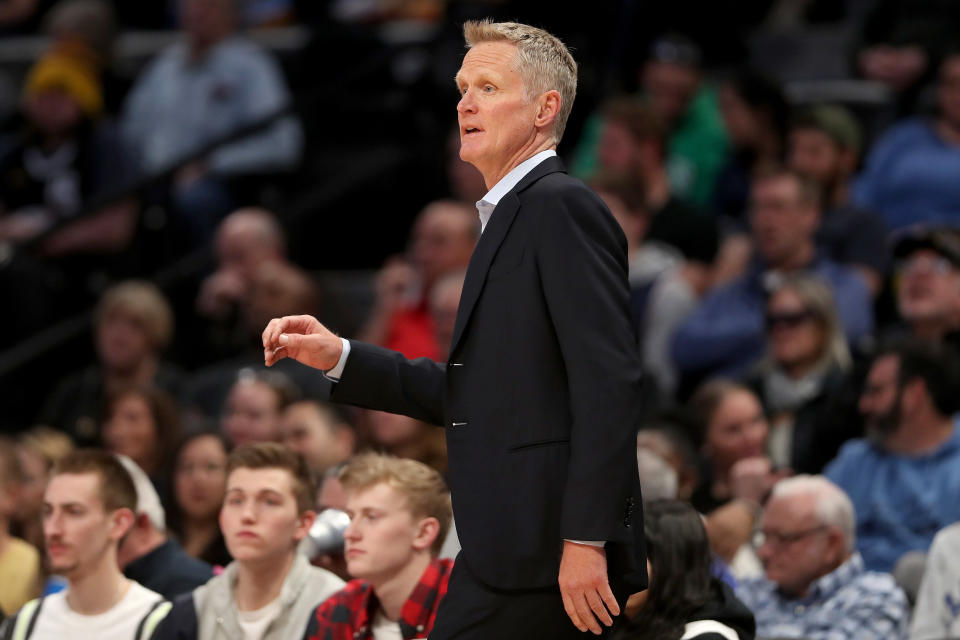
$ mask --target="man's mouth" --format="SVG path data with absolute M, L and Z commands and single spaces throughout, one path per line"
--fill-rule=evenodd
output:
M 465 127 L 463 130 L 465 136 L 477 133 L 481 133 L 483 131 L 482 130 L 476 127 Z

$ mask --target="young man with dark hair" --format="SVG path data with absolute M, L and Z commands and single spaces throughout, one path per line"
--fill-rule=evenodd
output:
M 56 465 L 44 496 L 43 514 L 44 536 L 50 570 L 68 580 L 67 590 L 25 604 L 16 617 L 7 620 L 0 634 L 4 640 L 63 640 L 66 636 L 73 640 L 141 640 L 149 637 L 158 622 L 170 608 L 162 596 L 125 577 L 120 570 L 117 558 L 118 546 L 133 524 L 138 495 L 129 474 L 113 455 L 101 450 L 83 449 L 70 453 Z
M 355 457 L 338 476 L 347 496 L 347 509 L 352 522 L 345 532 L 347 571 L 356 579 L 317 608 L 316 615 L 305 635 L 305 640 L 371 640 L 425 638 L 431 632 L 438 607 L 447 589 L 453 561 L 437 557 L 450 527 L 452 516 L 449 494 L 439 473 L 418 461 L 369 454 Z
M 343 586 L 343 581 L 327 571 L 311 566 L 306 557 L 297 553 L 297 545 L 308 533 L 315 518 L 316 493 L 310 472 L 302 457 L 280 444 L 262 442 L 238 447 L 229 455 L 226 498 L 220 515 L 220 523 L 227 546 L 234 560 L 221 575 L 177 600 L 171 612 L 159 627 L 154 638 L 161 640 L 286 640 L 302 636 L 315 606 Z

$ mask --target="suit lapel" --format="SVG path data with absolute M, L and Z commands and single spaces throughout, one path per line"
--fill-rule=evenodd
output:
M 485 283 L 487 272 L 498 250 L 506 236 L 520 208 L 519 192 L 543 176 L 559 171 L 565 171 L 562 162 L 556 157 L 550 157 L 535 167 L 510 191 L 500 200 L 478 242 L 469 264 L 460 301 L 449 353 L 453 354 L 458 345 Z

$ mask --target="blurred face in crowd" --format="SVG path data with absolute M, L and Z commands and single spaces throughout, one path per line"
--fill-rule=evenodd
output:
M 445 359 L 452 342 L 459 303 L 462 293 L 464 279 L 462 274 L 454 273 L 441 278 L 436 284 L 431 292 L 430 303 L 431 316 L 434 322 L 435 336 L 441 359 Z
M 779 176 L 755 181 L 752 190 L 752 213 L 751 220 L 754 242 L 759 253 L 772 268 L 795 267 L 792 263 L 805 251 L 810 248 L 819 220 L 819 214 L 816 207 L 806 204 L 801 200 L 799 184 L 790 176 Z
M 230 34 L 235 30 L 237 18 L 234 6 L 235 0 L 181 0 L 182 22 L 184 28 L 188 33 L 195 49 L 204 49 L 215 44 Z
M 827 335 L 823 324 L 813 311 L 807 307 L 799 295 L 791 289 L 783 288 L 772 295 L 767 303 L 766 318 L 767 334 L 771 351 L 775 361 L 784 368 L 799 367 L 816 363 L 821 357 L 825 349 Z
M 875 360 L 870 369 L 859 400 L 859 409 L 864 418 L 868 433 L 881 438 L 892 433 L 898 427 L 901 416 L 901 390 L 899 382 L 899 361 L 896 355 L 885 355 Z
M 96 327 L 96 345 L 101 362 L 108 370 L 125 373 L 134 371 L 147 358 L 155 355 L 155 349 L 139 318 L 121 307 L 117 307 L 105 314 Z
M 727 394 L 710 418 L 707 428 L 705 451 L 712 461 L 715 469 L 721 470 L 728 469 L 739 460 L 765 455 L 765 450 L 768 431 L 768 424 L 759 400 L 753 393 L 741 389 Z
M 607 119 L 604 123 L 597 149 L 598 160 L 601 167 L 605 170 L 617 173 L 625 173 L 635 171 L 640 162 L 640 149 L 628 127 L 621 121 L 613 119 Z
M 83 113 L 79 103 L 66 91 L 62 89 L 47 89 L 26 98 L 24 102 L 25 115 L 32 125 L 42 133 L 49 136 L 61 136 L 70 134 L 81 122 Z
M 955 131 L 960 130 L 960 55 L 956 54 L 950 56 L 942 63 L 938 88 L 938 103 L 942 119 Z
M 307 534 L 315 516 L 313 511 L 299 513 L 294 490 L 295 480 L 289 470 L 281 468 L 250 468 L 240 467 L 231 472 L 227 481 L 226 497 L 220 515 L 220 524 L 228 550 L 238 562 L 249 562 L 277 561 L 294 550 L 298 542 Z
M 515 66 L 517 47 L 509 42 L 482 42 L 470 48 L 455 79 L 461 94 L 457 107 L 461 138 L 460 158 L 480 170 L 489 189 L 524 158 L 525 151 L 535 144 L 538 133 L 535 124 L 539 110 L 539 101 L 526 99 L 521 75 Z
M 685 112 L 700 86 L 700 72 L 695 68 L 670 62 L 650 61 L 644 67 L 642 74 L 642 83 L 644 90 L 651 100 L 654 107 L 660 114 L 664 121 L 672 127 Z
M 741 148 L 748 148 L 753 146 L 758 140 L 760 133 L 760 125 L 755 111 L 747 104 L 736 90 L 728 85 L 722 85 L 718 92 L 718 103 L 726 132 L 734 146 Z
M 814 495 L 795 495 L 786 497 L 775 497 L 769 500 L 764 510 L 758 542 L 757 554 L 763 564 L 767 578 L 778 585 L 782 591 L 793 597 L 803 597 L 814 580 L 832 571 L 844 561 L 847 554 L 842 533 L 837 527 L 826 526 L 816 516 Z
M 276 392 L 263 382 L 255 380 L 240 380 L 234 386 L 226 401 L 221 427 L 224 434 L 234 446 L 250 443 L 270 441 L 278 441 L 280 437 L 280 403 Z
M 332 422 L 331 416 L 310 402 L 301 402 L 290 405 L 282 416 L 280 430 L 282 443 L 303 456 L 311 470 L 316 473 L 321 473 L 347 459 L 352 451 L 352 435 L 348 432 L 341 437 L 340 429 L 350 429 L 345 425 L 337 425 Z
M 649 216 L 647 210 L 639 211 L 631 210 L 621 198 L 609 192 L 599 189 L 597 193 L 610 210 L 621 227 L 628 241 L 628 246 L 632 247 L 640 244 L 646 235 L 649 224 Z
M 97 567 L 104 557 L 125 534 L 133 523 L 133 513 L 128 509 L 106 510 L 101 493 L 101 477 L 95 473 L 66 473 L 53 476 L 46 489 L 43 504 L 43 529 L 47 556 L 51 572 L 62 575 L 70 579 L 78 578 Z
M 189 519 L 200 521 L 215 518 L 223 503 L 226 481 L 227 452 L 218 438 L 209 435 L 192 438 L 182 449 L 177 459 L 174 471 L 174 491 L 176 501 L 184 515 Z
M 934 251 L 927 249 L 913 251 L 898 267 L 897 273 L 899 277 L 897 297 L 900 316 L 908 323 L 927 322 L 950 322 L 960 320 L 960 270 L 946 258 Z
M 796 128 L 790 132 L 788 142 L 788 165 L 794 170 L 805 175 L 819 184 L 827 191 L 831 191 L 840 180 L 845 180 L 854 170 L 856 162 L 856 154 L 852 151 L 843 149 L 824 131 L 814 128 Z
M 420 214 L 413 230 L 410 249 L 411 259 L 427 286 L 432 285 L 444 273 L 465 268 L 469 263 L 475 244 L 474 230 L 480 223 L 475 209 L 450 203 L 441 202 L 430 205 Z
M 269 228 L 269 224 L 262 218 L 265 214 L 249 210 L 240 210 L 227 217 L 218 229 L 215 241 L 216 251 L 219 269 L 236 273 L 247 285 L 251 282 L 262 264 L 282 258 L 283 249 Z
M 20 487 L 20 494 L 18 502 L 18 519 L 23 521 L 38 516 L 42 508 L 43 498 L 49 475 L 46 462 L 41 456 L 26 447 L 20 446 L 17 451 L 22 471 L 22 481 Z
M 111 452 L 128 456 L 149 474 L 156 470 L 152 468 L 159 443 L 156 423 L 147 400 L 139 394 L 131 393 L 120 397 L 113 403 L 110 418 L 104 426 L 103 436 L 106 447 Z
M 395 447 L 416 440 L 425 430 L 430 428 L 413 418 L 396 414 L 372 410 L 366 412 L 368 425 L 374 440 L 378 445 L 387 448 Z
M 663 460 L 676 472 L 678 481 L 677 492 L 677 499 L 686 500 L 691 496 L 699 480 L 697 469 L 688 463 L 684 456 L 665 434 L 655 429 L 641 429 L 637 435 L 637 450 L 648 450 Z
M 417 518 L 410 512 L 404 495 L 386 483 L 380 483 L 368 488 L 347 492 L 346 512 L 352 520 L 345 532 L 345 552 L 348 572 L 352 577 L 371 581 L 375 586 L 388 580 L 409 564 L 418 552 L 429 550 L 437 534 L 438 521 L 434 518 Z
M 277 261 L 270 261 L 260 264 L 250 283 L 243 311 L 247 327 L 259 338 L 262 329 L 272 318 L 313 312 L 316 305 L 316 292 L 314 282 L 302 271 L 290 265 Z

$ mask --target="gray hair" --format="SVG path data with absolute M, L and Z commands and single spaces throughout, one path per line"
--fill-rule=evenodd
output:
M 842 532 L 847 551 L 852 552 L 855 547 L 856 538 L 855 527 L 855 511 L 851 500 L 842 489 L 822 475 L 809 475 L 803 474 L 779 481 L 772 490 L 771 499 L 809 496 L 814 499 L 814 515 L 821 524 L 836 527 Z
M 573 105 L 577 86 L 577 64 L 563 42 L 544 30 L 522 24 L 510 22 L 495 23 L 488 19 L 481 21 L 469 21 L 464 24 L 464 36 L 468 49 L 482 42 L 509 42 L 517 47 L 515 67 L 522 77 L 526 101 L 530 101 L 550 90 L 558 91 L 561 98 L 560 108 L 554 123 L 553 135 L 555 144 L 560 142 Z

